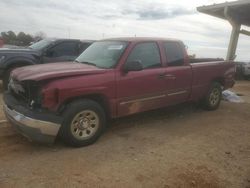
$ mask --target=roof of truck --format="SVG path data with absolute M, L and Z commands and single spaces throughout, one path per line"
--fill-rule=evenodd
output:
M 168 38 L 152 37 L 121 37 L 119 38 L 114 38 L 104 39 L 101 41 L 111 41 L 109 40 L 116 41 L 127 41 L 132 42 L 136 41 L 134 42 L 145 41 L 175 41 L 182 42 L 181 40 Z

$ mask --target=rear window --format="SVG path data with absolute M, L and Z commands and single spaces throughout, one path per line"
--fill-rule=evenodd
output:
M 165 42 L 164 45 L 166 55 L 168 66 L 180 66 L 184 64 L 184 55 L 183 50 L 181 46 L 178 42 L 174 42 L 168 41 L 170 42 Z

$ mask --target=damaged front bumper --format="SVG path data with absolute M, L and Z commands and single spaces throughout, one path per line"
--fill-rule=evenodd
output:
M 47 112 L 30 110 L 30 109 L 26 107 L 15 99 L 10 93 L 6 92 L 5 94 L 4 92 L 4 110 L 6 117 L 13 126 L 14 127 L 23 135 L 29 139 L 40 143 L 53 143 L 58 134 L 59 130 L 61 126 L 62 118 L 59 116 Z

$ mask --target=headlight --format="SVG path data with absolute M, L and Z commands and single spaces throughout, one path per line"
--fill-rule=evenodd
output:
M 15 81 L 11 78 L 8 85 L 8 88 L 10 88 L 17 94 L 20 92 L 24 92 L 25 91 L 22 85 L 21 84 L 21 83 Z
M 7 57 L 3 55 L 1 56 L 0 57 L 0 62 L 1 62 Z

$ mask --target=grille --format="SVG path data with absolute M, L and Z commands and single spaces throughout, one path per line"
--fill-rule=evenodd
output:
M 21 82 L 17 80 L 11 79 L 9 83 L 9 90 L 10 92 L 17 100 L 21 102 L 25 102 L 27 104 L 31 104 L 31 101 L 36 101 L 38 94 L 38 86 L 35 84 L 36 83 L 31 81 Z

